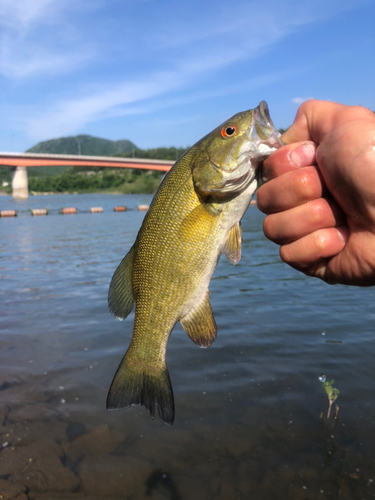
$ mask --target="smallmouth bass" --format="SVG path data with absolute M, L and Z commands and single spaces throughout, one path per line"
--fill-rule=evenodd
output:
M 271 120 L 266 102 L 262 101 L 257 108 L 236 114 L 199 141 L 180 157 L 165 177 L 156 193 L 133 245 L 116 270 L 112 278 L 108 295 L 109 309 L 114 316 L 123 319 L 130 313 L 135 302 L 135 319 L 132 339 L 112 382 L 107 399 L 107 408 L 113 410 L 139 405 L 145 406 L 153 418 L 156 406 L 162 422 L 171 425 L 175 416 L 173 392 L 165 359 L 166 346 L 173 327 L 178 320 L 192 341 L 201 347 L 208 347 L 215 341 L 217 329 L 210 303 L 208 287 L 221 253 L 234 265 L 240 260 L 242 237 L 240 222 L 257 187 L 257 173 L 262 161 L 283 144 Z

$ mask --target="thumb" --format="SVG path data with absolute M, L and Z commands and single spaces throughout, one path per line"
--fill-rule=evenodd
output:
M 281 137 L 284 142 L 288 144 L 300 141 L 313 141 L 319 145 L 324 135 L 331 131 L 339 116 L 343 111 L 347 111 L 351 107 L 329 101 L 320 101 L 311 99 L 303 103 L 298 110 L 293 124 Z

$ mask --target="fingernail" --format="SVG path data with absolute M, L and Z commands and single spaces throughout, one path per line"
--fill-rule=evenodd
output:
M 308 166 L 313 164 L 315 160 L 315 148 L 313 144 L 309 143 L 304 143 L 292 151 L 290 155 L 290 158 L 293 163 L 298 166 Z

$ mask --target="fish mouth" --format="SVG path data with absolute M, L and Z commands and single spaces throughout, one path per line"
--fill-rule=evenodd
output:
M 271 148 L 277 148 L 286 144 L 280 139 L 281 134 L 276 129 L 271 118 L 269 111 L 268 104 L 264 100 L 253 110 L 254 116 L 252 126 L 250 128 L 251 134 L 251 138 L 257 146 L 262 145 L 262 144 Z
M 247 128 L 242 132 L 243 135 L 242 142 L 239 148 L 234 147 L 225 157 L 223 162 L 220 156 L 217 163 L 211 156 L 208 150 L 206 153 L 205 162 L 207 159 L 215 174 L 211 177 L 215 178 L 211 186 L 207 179 L 201 180 L 195 179 L 194 183 L 196 188 L 202 196 L 221 196 L 226 199 L 232 198 L 245 191 L 258 176 L 259 169 L 263 161 L 284 144 L 280 137 L 281 135 L 276 129 L 271 119 L 267 103 L 262 100 L 257 107 L 248 111 L 249 120 L 247 124 Z
M 260 165 L 271 153 L 286 143 L 281 140 L 281 135 L 277 130 L 274 125 L 270 115 L 267 103 L 263 100 L 253 111 L 253 118 L 247 133 L 250 139 L 250 148 L 245 154 L 242 161 L 236 170 L 240 170 L 244 163 L 249 160 L 252 167 L 247 170 L 244 174 L 232 179 L 228 179 L 225 183 L 222 189 L 223 192 L 242 192 L 253 180 L 256 176 Z

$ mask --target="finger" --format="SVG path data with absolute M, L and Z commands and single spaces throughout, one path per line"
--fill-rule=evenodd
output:
M 316 231 L 294 242 L 281 246 L 280 251 L 280 255 L 283 261 L 295 268 L 309 275 L 314 275 L 314 273 L 323 259 L 327 259 L 336 255 L 345 247 L 349 232 L 347 226 L 343 226 L 336 228 L 329 228 Z M 319 278 L 324 274 L 321 269 Z
M 322 197 L 325 192 L 325 186 L 321 177 L 316 167 L 311 166 L 297 169 L 286 173 L 268 182 L 260 187 L 257 192 L 257 206 L 264 213 L 269 214 L 284 211 Z
M 321 229 L 330 228 L 342 225 L 346 223 L 346 216 L 334 200 L 330 199 L 320 198 L 313 201 L 279 213 L 269 215 L 264 221 L 263 227 L 264 233 L 268 239 L 280 245 L 290 243 Z
M 353 119 L 363 118 L 367 120 L 369 117 L 373 122 L 373 115 L 368 109 L 357 106 L 347 106 L 329 101 L 309 100 L 301 105 L 297 112 L 294 122 L 290 128 L 281 136 L 282 140 L 288 144 L 299 141 L 313 141 L 317 144 L 321 143 L 323 137 L 328 133 L 334 129 L 336 124 L 340 121 L 340 119 L 344 114 L 346 121 Z
M 274 152 L 268 159 L 264 161 L 261 171 L 261 177 L 263 182 L 267 182 L 289 171 L 298 169 L 299 167 L 314 165 L 315 161 L 316 145 L 312 142 L 298 142 L 284 146 Z

